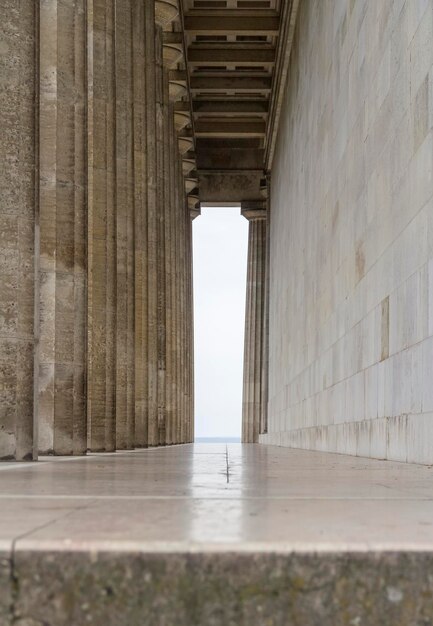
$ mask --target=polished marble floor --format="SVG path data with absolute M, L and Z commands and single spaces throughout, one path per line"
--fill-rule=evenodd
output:
M 220 444 L 196 444 L 164 448 L 91 455 L 79 458 L 43 458 L 37 463 L 26 464 L 6 463 L 0 465 L 0 549 L 96 549 L 159 551 L 182 550 L 264 550 L 271 551 L 404 549 L 409 550 L 433 550 L 433 467 L 422 466 L 260 445 Z

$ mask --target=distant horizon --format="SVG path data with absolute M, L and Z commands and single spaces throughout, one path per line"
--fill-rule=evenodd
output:
M 194 442 L 197 443 L 241 443 L 241 437 L 196 437 Z

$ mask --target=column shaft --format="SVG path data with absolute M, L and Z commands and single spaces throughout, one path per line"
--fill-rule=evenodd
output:
M 187 405 L 188 417 L 187 441 L 192 442 L 194 438 L 193 430 L 194 424 L 193 395 L 194 366 L 193 349 L 193 320 L 194 316 L 193 305 L 192 262 L 192 220 L 188 214 L 187 223 L 187 279 L 188 283 L 187 302 L 187 346 L 188 352 L 187 375 L 187 395 L 188 401 Z
M 133 76 L 133 119 L 134 207 L 134 329 L 135 333 L 134 344 L 134 361 L 135 433 L 134 440 L 135 446 L 142 447 L 147 446 L 147 283 L 147 241 L 147 144 L 146 101 L 146 59 L 145 36 L 145 22 L 147 14 L 143 0 L 132 0 Z
M 0 57 L 0 142 L 2 153 L 2 165 L 0 169 L 0 420 L 0 458 L 14 458 L 18 460 L 30 460 L 36 457 L 34 442 L 34 380 L 35 336 L 38 332 L 37 307 L 38 297 L 36 280 L 38 249 L 38 207 L 35 174 L 37 167 L 37 131 L 35 109 L 37 98 L 37 31 L 39 3 L 0 0 L 0 36 L 2 43 L 2 53 Z
M 165 142 L 167 129 L 168 79 L 163 68 L 162 49 L 163 38 L 161 26 L 156 26 L 156 68 L 157 130 L 157 254 L 157 263 L 156 267 L 157 275 L 157 356 L 158 378 L 158 443 L 163 446 L 166 436 L 166 421 L 165 406 L 166 396 L 165 392 L 166 376 L 166 306 L 165 227 L 166 197 L 165 183 L 167 174 L 167 154 Z
M 146 14 L 145 24 L 146 56 L 146 98 L 147 150 L 147 289 L 147 372 L 148 382 L 147 395 L 148 445 L 153 446 L 158 445 L 158 369 L 157 336 L 158 308 L 157 253 L 157 219 L 157 159 L 156 136 L 156 76 L 154 0 L 145 0 Z
M 135 350 L 134 343 L 134 291 L 135 287 L 134 266 L 134 130 L 133 107 L 133 66 L 135 59 L 133 54 L 132 13 L 132 0 L 125 0 L 121 3 L 116 3 L 115 27 L 116 99 L 116 257 L 117 264 L 116 287 L 116 448 L 121 449 L 133 448 L 135 442 L 134 371 Z
M 182 292 L 182 213 L 183 181 L 183 175 L 178 161 L 177 165 L 178 177 L 177 205 L 176 208 L 177 215 L 176 226 L 176 252 L 177 258 L 176 262 L 177 300 L 177 326 L 176 330 L 177 358 L 177 395 L 176 399 L 177 405 L 177 442 L 182 444 L 183 424 L 183 415 L 182 396 L 183 392 L 182 379 L 183 370 L 182 369 L 183 358 L 182 351 L 182 323 L 183 319 Z
M 270 279 L 270 221 L 271 217 L 270 210 L 270 195 L 271 191 L 270 180 L 268 176 L 267 185 L 268 195 L 267 199 L 266 220 L 266 233 L 265 256 L 265 276 L 264 299 L 263 322 L 263 354 L 262 363 L 261 400 L 260 434 L 267 432 L 268 424 L 269 374 L 269 301 Z
M 100 3 L 96 0 L 88 0 L 88 146 L 88 447 L 95 451 L 110 451 L 115 449 L 115 337 L 116 291 L 115 287 L 116 271 L 115 223 L 115 159 L 114 150 L 115 138 L 114 95 L 114 0 Z
M 40 197 L 40 348 L 38 378 L 39 449 L 41 453 L 68 454 L 83 454 L 86 450 L 86 409 L 84 396 L 86 321 L 85 299 L 86 271 L 85 235 L 86 229 L 86 166 L 85 162 L 86 94 L 85 64 L 86 34 L 84 0 L 75 0 L 66 5 L 56 0 L 44 0 L 40 5 L 40 82 L 39 89 L 40 157 L 39 185 Z
M 246 312 L 243 397 L 243 415 L 242 440 L 247 443 L 257 442 L 260 429 L 262 402 L 263 351 L 264 331 L 265 272 L 266 248 L 266 224 L 265 217 L 262 213 L 260 217 L 250 216 L 249 233 Z
M 168 128 L 168 165 L 166 185 L 167 190 L 165 207 L 166 211 L 165 229 L 166 235 L 166 437 L 168 445 L 174 443 L 173 434 L 173 420 L 174 416 L 173 395 L 174 376 L 173 343 L 174 339 L 173 318 L 173 274 L 174 270 L 173 239 L 173 223 L 174 191 L 175 187 L 174 174 L 174 159 L 177 154 L 177 143 L 174 129 L 173 110 L 170 103 L 168 106 L 168 118 L 167 122 Z

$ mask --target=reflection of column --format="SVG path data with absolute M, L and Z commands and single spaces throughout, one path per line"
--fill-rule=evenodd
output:
M 83 454 L 86 450 L 86 414 L 84 394 L 86 324 L 85 315 L 85 252 L 86 214 L 85 197 L 86 179 L 85 150 L 85 71 L 86 25 L 83 0 L 77 0 L 60 9 L 59 0 L 41 2 L 40 9 L 40 146 L 40 355 L 38 378 L 39 449 L 42 453 L 69 454 Z
M 90 44 L 88 50 L 88 66 L 87 70 L 89 87 L 88 106 L 88 342 L 88 447 L 95 451 L 111 451 L 115 449 L 115 320 L 116 309 L 115 190 L 114 128 L 114 1 L 100 2 L 88 0 L 87 5 L 88 10 L 87 17 Z
M 265 280 L 266 241 L 266 211 L 259 207 L 242 205 L 242 214 L 250 221 L 249 228 L 246 311 L 245 332 L 244 363 L 242 440 L 246 443 L 252 443 L 257 442 L 260 429 L 261 403 L 261 390 L 263 355 L 264 320 Z
M 35 192 L 36 141 L 35 114 L 37 65 L 36 29 L 38 22 L 39 2 L 1 2 L 0 37 L 2 42 L 0 58 L 0 140 L 2 163 L 0 170 L 0 414 L 0 458 L 14 458 L 18 460 L 31 460 L 35 455 L 33 432 L 34 354 L 34 338 L 37 327 L 35 323 L 35 262 L 38 252 L 36 245 L 35 228 L 37 221 L 37 198 Z

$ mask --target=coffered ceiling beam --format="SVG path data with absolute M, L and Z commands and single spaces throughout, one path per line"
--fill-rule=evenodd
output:
M 246 121 L 236 120 L 232 121 L 208 120 L 197 120 L 195 126 L 195 132 L 197 137 L 236 137 L 240 136 L 253 137 L 260 137 L 264 136 L 266 128 L 265 122 L 261 121 Z
M 261 101 L 247 100 L 193 100 L 193 111 L 195 115 L 207 115 L 211 114 L 216 115 L 248 115 L 257 114 L 266 115 L 268 111 L 268 102 L 265 100 Z
M 169 44 L 183 44 L 183 37 L 182 33 L 178 32 L 163 32 L 163 42 Z
M 211 48 L 198 48 L 190 47 L 188 50 L 188 61 L 191 66 L 201 65 L 210 66 L 226 64 L 235 64 L 239 66 L 248 66 L 258 64 L 265 66 L 273 65 L 275 58 L 275 52 L 273 48 L 261 49 Z
M 185 30 L 190 34 L 201 35 L 277 35 L 279 27 L 279 18 L 275 16 L 245 16 L 241 15 L 233 16 L 215 16 L 211 15 L 199 16 L 186 15 L 184 19 Z
M 169 73 L 169 80 L 171 81 L 182 82 L 187 83 L 187 72 L 184 70 L 170 70 Z
M 269 92 L 271 88 L 271 78 L 267 77 L 256 77 L 238 76 L 232 77 L 224 76 L 192 76 L 190 82 L 191 91 L 202 91 L 210 93 L 221 91 L 250 92 Z

